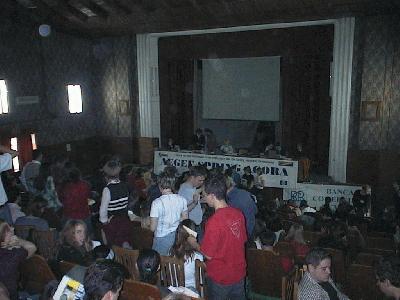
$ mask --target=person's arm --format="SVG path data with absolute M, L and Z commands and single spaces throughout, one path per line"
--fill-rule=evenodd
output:
M 18 151 L 13 151 L 15 150 L 9 149 L 9 148 L 2 145 L 0 145 L 0 152 L 4 153 L 8 153 L 13 157 L 17 156 L 18 155 Z
M 150 230 L 153 232 L 155 232 L 156 229 L 158 224 L 158 218 L 152 217 L 150 217 Z
M 35 245 L 31 242 L 21 239 L 14 235 L 15 236 L 12 236 L 10 243 L 7 245 L 3 245 L 1 246 L 7 248 L 20 247 L 24 249 L 28 252 L 28 254 L 27 258 L 29 258 L 32 256 L 33 256 L 37 249 Z
M 101 201 L 101 203 L 99 213 L 99 218 L 100 222 L 104 224 L 108 222 L 108 206 L 111 199 L 111 196 L 110 191 L 106 186 L 103 190 Z
M 200 195 L 197 193 L 195 193 L 193 194 L 193 198 L 192 202 L 189 203 L 187 207 L 188 208 L 188 212 L 192 211 L 197 205 L 200 198 Z

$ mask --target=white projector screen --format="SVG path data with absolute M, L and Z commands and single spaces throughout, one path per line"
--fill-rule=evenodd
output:
M 273 56 L 271 57 L 237 58 L 221 59 L 206 59 L 202 60 L 202 117 L 206 119 L 248 120 L 269 121 L 279 121 L 280 93 L 280 56 Z

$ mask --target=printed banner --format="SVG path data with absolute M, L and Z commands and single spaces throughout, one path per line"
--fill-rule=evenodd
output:
M 361 189 L 361 186 L 337 185 L 308 184 L 304 183 L 298 183 L 296 188 L 287 188 L 283 189 L 283 200 L 291 200 L 295 201 L 299 204 L 301 200 L 306 200 L 310 207 L 316 207 L 317 210 L 324 205 L 325 197 L 330 197 L 332 200 L 331 204 L 331 208 L 335 210 L 339 203 L 339 199 L 343 197 L 350 203 L 352 203 L 352 198 L 355 191 Z
M 273 187 L 283 188 L 290 187 L 296 187 L 297 183 L 298 165 L 298 161 L 256 158 L 237 156 L 211 155 L 193 153 L 161 151 L 155 151 L 154 164 L 154 171 L 157 175 L 164 170 L 165 166 L 169 164 L 176 167 L 179 173 L 187 171 L 190 166 L 202 165 L 209 169 L 221 167 L 225 170 L 233 166 L 239 174 L 243 174 L 243 169 L 248 166 L 251 168 L 253 176 L 255 175 L 257 167 L 261 167 L 262 173 L 266 175 L 266 187 Z

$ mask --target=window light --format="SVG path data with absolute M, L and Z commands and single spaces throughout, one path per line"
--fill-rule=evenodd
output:
M 8 99 L 8 93 L 6 84 L 5 80 L 0 80 L 0 114 L 8 113 L 9 112 Z
M 31 134 L 32 150 L 36 150 L 37 149 L 36 138 L 35 134 L 33 133 Z
M 82 98 L 81 89 L 80 85 L 67 85 L 68 94 L 69 108 L 69 112 L 72 113 L 81 113 L 82 111 Z
M 18 156 L 17 156 L 13 158 L 12 163 L 13 161 L 13 166 L 14 172 L 16 172 L 20 171 L 19 160 Z M 13 138 L 11 138 L 11 149 L 17 151 L 18 151 L 18 147 L 17 138 L 15 137 Z

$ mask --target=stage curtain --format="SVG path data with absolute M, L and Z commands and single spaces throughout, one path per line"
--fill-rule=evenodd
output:
M 20 166 L 21 170 L 26 163 L 32 160 L 32 150 L 33 152 L 32 145 L 31 137 L 30 133 L 25 133 L 18 137 L 17 136 L 18 146 L 19 158 Z
M 193 133 L 193 91 L 194 65 L 193 60 L 168 60 L 160 63 L 160 119 L 162 144 L 165 146 L 169 137 L 173 138 L 176 144 L 182 147 L 186 147 L 191 144 Z

